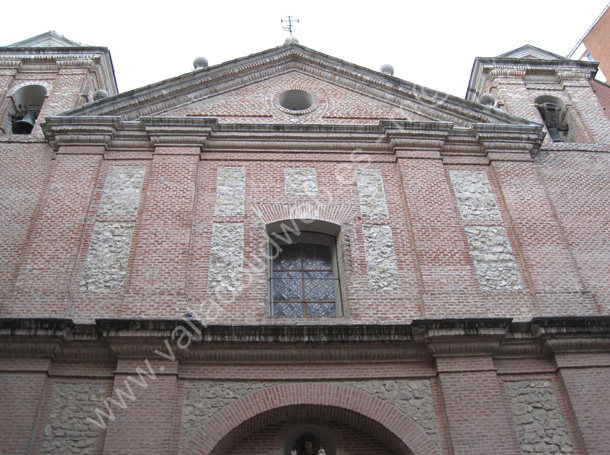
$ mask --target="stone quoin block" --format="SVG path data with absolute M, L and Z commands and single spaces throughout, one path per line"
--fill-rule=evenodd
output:
M 501 220 L 500 213 L 490 184 L 486 174 L 482 171 L 462 171 L 452 170 L 450 173 L 451 180 L 456 197 L 461 216 L 465 220 Z
M 127 276 L 127 268 L 135 226 L 133 222 L 122 223 L 116 222 L 97 222 L 94 227 L 82 277 L 79 284 L 80 291 L 109 291 L 116 292 L 122 290 Z
M 467 226 L 465 229 L 478 280 L 482 288 L 486 290 L 519 290 L 523 288 L 517 265 L 505 228 L 494 226 Z
M 363 234 L 370 290 L 375 292 L 394 291 L 400 289 L 400 281 L 398 271 L 397 261 L 391 227 L 386 225 L 374 225 L 370 226 L 363 226 Z
M 547 381 L 520 381 L 505 383 L 521 448 L 525 454 L 552 453 L 573 453 L 573 446 L 551 382 Z
M 294 168 L 288 167 L 284 169 L 285 187 L 285 191 L 287 195 L 306 196 L 315 196 L 318 192 L 317 174 L 315 168 Z
M 244 215 L 245 205 L 245 190 L 246 178 L 245 167 L 219 167 L 217 175 L 216 194 L 214 216 L 237 216 Z
M 243 283 L 244 241 L 244 223 L 213 223 L 212 235 L 210 249 L 210 264 L 208 276 L 208 287 L 211 292 L 215 291 L 236 292 L 241 291 Z
M 362 168 L 357 170 L 356 176 L 359 198 L 361 212 L 363 217 L 370 218 L 388 218 L 388 210 L 382 174 L 380 169 L 370 168 Z
M 98 211 L 98 215 L 135 215 L 137 214 L 146 168 L 143 166 L 110 166 L 106 179 Z
M 98 453 L 103 439 L 104 430 L 86 420 L 87 417 L 95 419 L 95 409 L 99 408 L 103 411 L 107 411 L 103 403 L 107 395 L 106 388 L 102 385 L 75 383 L 73 384 L 56 384 L 53 388 L 53 393 L 49 413 L 46 420 L 40 454 L 83 454 L 94 455 Z

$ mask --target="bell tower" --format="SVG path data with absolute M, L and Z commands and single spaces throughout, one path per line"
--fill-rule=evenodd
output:
M 496 57 L 479 57 L 475 60 L 466 97 L 467 100 L 486 104 L 492 109 L 500 109 L 513 115 L 544 125 L 547 136 L 544 141 L 544 147 L 566 143 L 605 143 L 610 132 L 610 122 L 596 93 L 595 86 L 605 92 L 609 88 L 594 80 L 598 69 L 598 62 L 572 60 L 530 45 L 526 45 Z
M 5 256 L 0 261 L 0 300 L 15 285 L 17 270 L 24 253 L 38 210 L 41 205 L 52 173 L 60 161 L 46 141 L 40 126 L 44 119 L 92 101 L 100 94 L 113 95 L 118 93 L 110 54 L 107 48 L 88 46 L 69 40 L 51 30 L 41 35 L 0 48 L 0 230 L 3 236 L 2 252 Z M 75 167 L 75 175 L 82 171 L 82 167 Z
M 110 54 L 107 48 L 88 46 L 70 40 L 52 31 L 0 48 L 0 135 L 28 136 L 30 140 L 43 137 L 39 125 L 44 118 L 84 104 L 93 101 L 96 92 L 113 95 L 118 93 Z M 19 137 L 11 138 L 19 143 Z

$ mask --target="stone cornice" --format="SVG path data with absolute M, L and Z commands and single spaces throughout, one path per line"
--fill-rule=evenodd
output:
M 507 318 L 485 318 L 481 319 L 455 319 L 417 320 L 413 321 L 416 337 L 423 339 L 433 356 L 438 357 L 467 356 L 476 355 L 491 355 L 499 346 L 501 341 L 506 337 L 512 320 Z
M 107 151 L 136 152 L 152 152 L 156 146 L 184 146 L 201 147 L 202 152 L 251 153 L 277 152 L 286 153 L 376 153 L 399 154 L 403 157 L 423 151 L 430 151 L 450 156 L 486 157 L 495 160 L 493 153 L 502 153 L 502 159 L 527 159 L 538 150 L 544 136 L 541 125 L 474 124 L 468 128 L 458 127 L 448 122 L 417 122 L 402 120 L 381 120 L 378 125 L 277 124 L 219 124 L 216 118 L 190 117 L 144 117 L 136 121 L 125 121 L 116 116 L 87 117 L 83 116 L 56 116 L 47 118 L 41 128 L 54 151 L 65 145 L 82 146 L 102 145 Z
M 168 354 L 168 343 L 177 358 L 192 361 L 262 362 L 333 361 L 424 361 L 434 357 L 493 356 L 514 358 L 551 355 L 549 353 L 610 352 L 610 317 L 558 317 L 554 318 L 535 318 L 531 322 L 515 323 L 506 318 L 415 320 L 410 324 L 400 325 L 247 325 L 243 326 L 205 325 L 196 319 L 187 320 L 99 319 L 93 324 L 77 324 L 68 319 L 30 319 L 0 318 L 0 356 L 18 357 L 46 357 L 69 360 L 81 359 L 140 358 L 159 355 L 155 350 Z M 192 341 L 182 350 L 180 336 L 188 333 Z
M 180 118 L 147 117 L 139 119 L 154 146 L 196 146 L 203 147 L 204 143 L 210 135 L 213 128 L 217 123 L 215 119 L 197 118 L 188 117 Z
M 490 159 L 522 159 L 529 160 L 536 154 L 543 142 L 545 135 L 541 125 L 507 125 L 502 128 L 498 128 L 497 125 L 485 124 L 477 124 L 472 127 L 478 140 Z
M 119 124 L 120 119 L 116 117 L 83 117 L 76 119 L 57 116 L 45 118 L 45 122 L 41 124 L 42 131 L 53 149 L 56 153 L 61 146 L 96 146 L 100 145 L 106 147 L 110 141 Z
M 532 332 L 539 338 L 544 341 L 546 347 L 555 354 L 560 353 L 567 353 L 587 351 L 594 352 L 603 352 L 610 353 L 610 317 L 606 316 L 598 317 L 566 317 L 534 318 L 532 321 Z

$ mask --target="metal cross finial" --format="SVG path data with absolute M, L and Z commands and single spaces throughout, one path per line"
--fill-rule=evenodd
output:
M 295 27 L 295 23 L 299 23 L 299 19 L 294 19 L 293 16 L 287 16 L 286 15 L 287 19 L 281 19 L 282 24 L 286 23 L 289 25 L 282 26 L 283 30 L 289 31 L 291 37 L 292 35 L 293 30 Z

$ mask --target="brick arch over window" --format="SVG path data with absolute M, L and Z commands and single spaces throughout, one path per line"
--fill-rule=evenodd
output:
M 426 433 L 410 418 L 386 402 L 360 391 L 332 384 L 284 384 L 255 392 L 229 405 L 211 418 L 191 439 L 184 453 L 190 455 L 221 455 L 230 445 L 246 436 L 251 431 L 288 415 L 290 411 L 298 410 L 317 413 L 322 410 L 335 416 L 339 420 L 365 430 L 387 445 L 400 455 L 439 455 L 439 449 Z
M 287 204 L 258 204 L 252 207 L 263 223 L 267 225 L 286 220 L 297 219 L 306 219 L 323 221 L 338 225 L 342 225 L 349 222 L 353 218 L 356 213 L 352 206 L 344 204 L 326 204 L 307 201 L 296 201 L 298 202 Z

